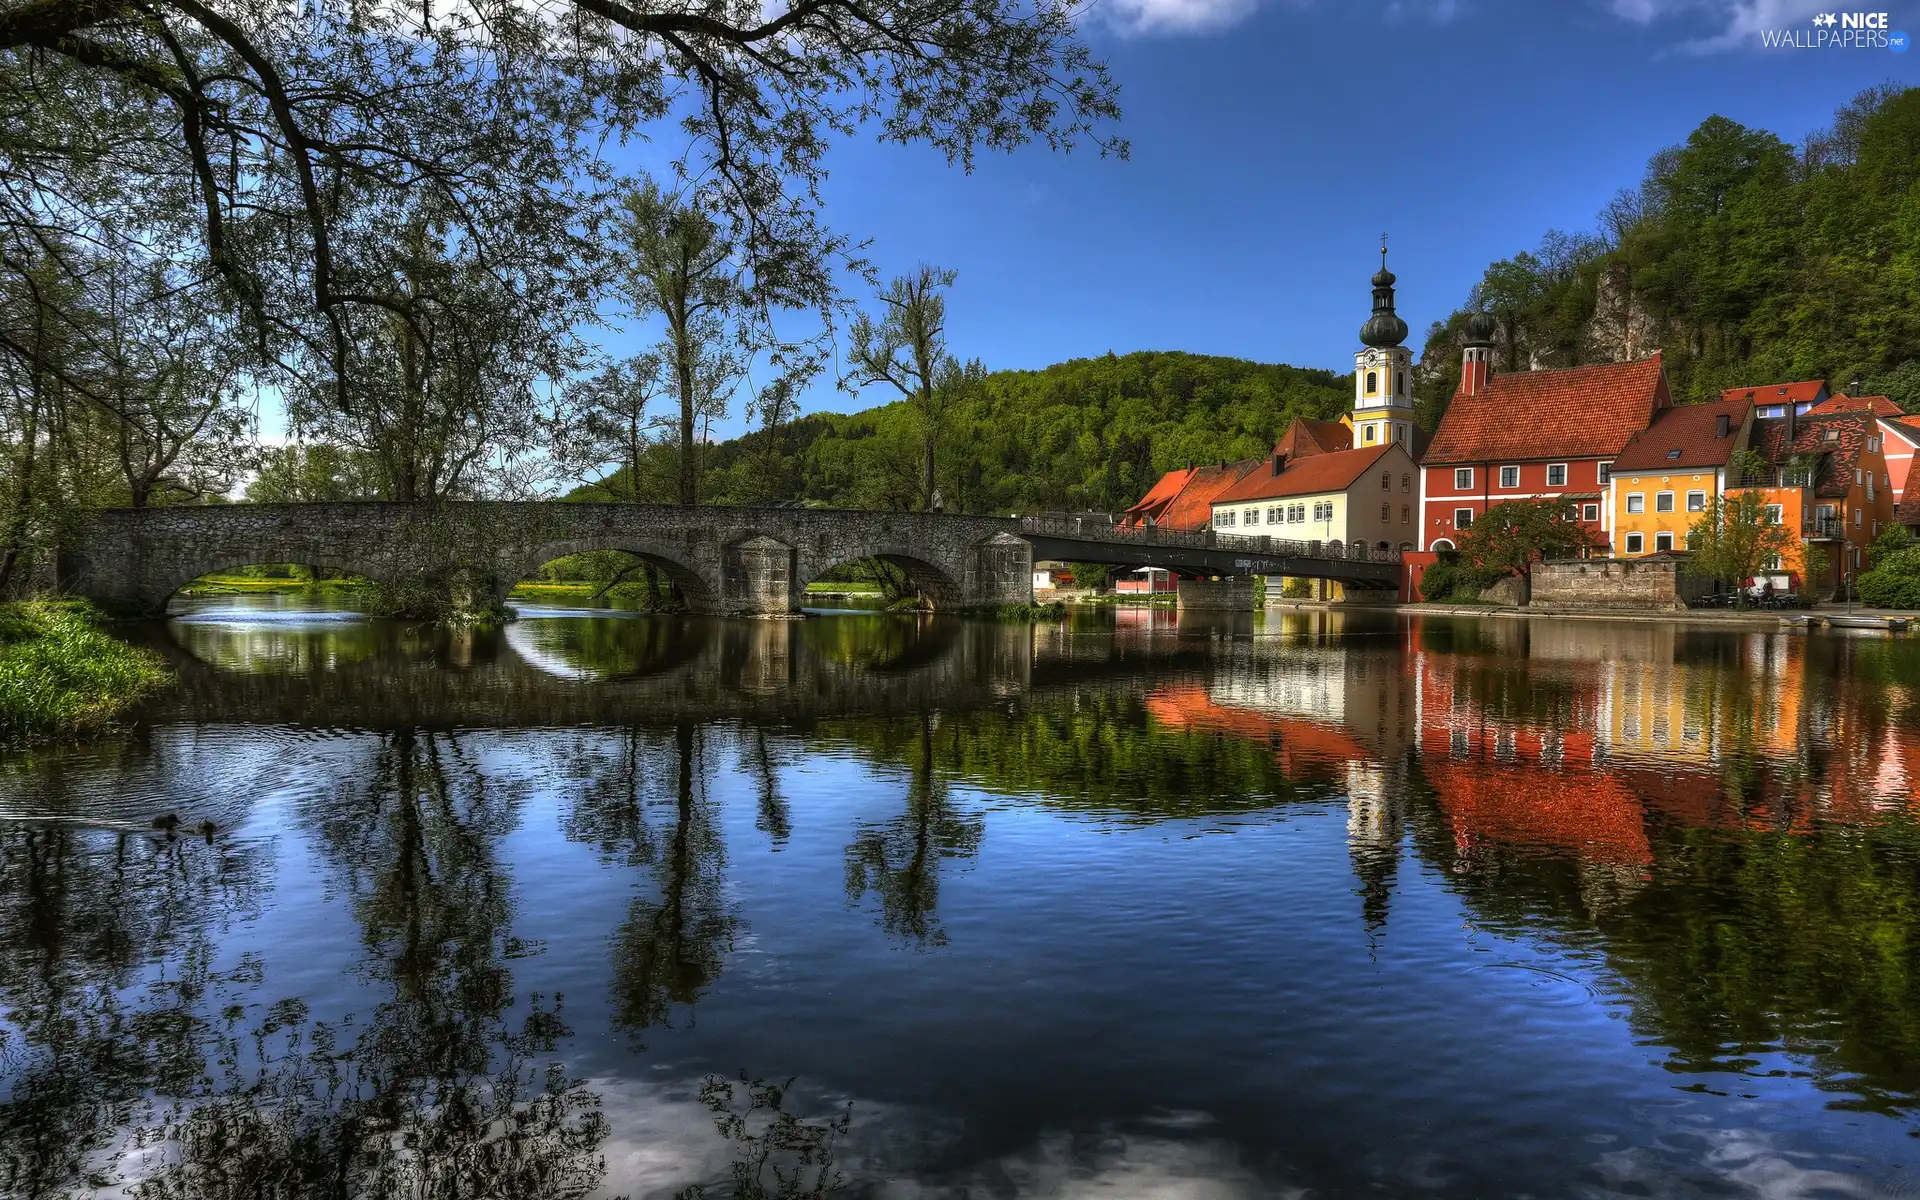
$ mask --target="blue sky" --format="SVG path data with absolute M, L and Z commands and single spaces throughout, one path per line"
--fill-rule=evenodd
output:
M 1796 142 L 1862 88 L 1889 80 L 1920 84 L 1920 56 L 1883 50 L 1761 50 L 1759 29 L 1806 29 L 1821 5 L 1772 0 L 1101 0 L 1086 20 L 1089 38 L 1120 80 L 1130 161 L 1030 150 L 982 159 L 968 176 L 929 150 L 849 142 L 834 150 L 827 211 L 836 228 L 873 240 L 870 257 L 887 276 L 925 260 L 959 271 L 949 305 L 951 350 L 995 368 L 1027 368 L 1110 350 L 1176 349 L 1349 370 L 1382 231 L 1390 232 L 1402 312 L 1417 334 L 1458 304 L 1489 262 L 1535 245 L 1546 229 L 1589 230 L 1607 199 L 1640 177 L 1647 158 L 1716 112 Z M 806 399 L 807 410 L 860 408 L 890 398 L 875 388 L 856 398 L 819 386 Z M 1920 32 L 1920 0 L 1888 23 Z

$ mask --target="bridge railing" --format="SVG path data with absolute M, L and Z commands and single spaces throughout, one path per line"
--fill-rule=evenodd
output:
M 1278 557 L 1298 557 L 1369 562 L 1400 562 L 1401 551 L 1371 547 L 1363 543 L 1352 544 L 1277 538 L 1265 535 L 1229 534 L 1211 530 L 1168 529 L 1141 525 L 1121 525 L 1111 514 L 1078 514 L 1044 513 L 1020 517 L 1023 534 L 1064 538 L 1081 538 L 1156 546 L 1245 552 Z

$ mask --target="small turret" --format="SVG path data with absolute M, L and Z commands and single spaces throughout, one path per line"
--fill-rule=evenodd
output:
M 1466 339 L 1463 355 L 1462 373 L 1458 393 L 1467 396 L 1477 395 L 1485 390 L 1491 376 L 1495 334 L 1497 325 L 1492 315 L 1485 312 L 1475 312 L 1466 321 Z

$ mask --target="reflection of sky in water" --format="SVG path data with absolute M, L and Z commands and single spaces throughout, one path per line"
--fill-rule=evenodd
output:
M 1738 1029 L 1699 1026 L 1715 988 L 1768 987 L 1807 964 L 1764 963 L 1750 983 L 1678 947 L 1690 928 L 1785 923 L 1823 901 L 1761 871 L 1829 845 L 1873 837 L 1894 898 L 1913 890 L 1913 847 L 1902 839 L 1920 736 L 1906 721 L 1905 683 L 1858 684 L 1876 664 L 1850 660 L 1836 677 L 1826 644 L 1747 635 L 1678 642 L 1631 633 L 1595 646 L 1554 632 L 1451 648 L 1378 630 L 1346 644 L 1288 625 L 1285 638 L 1218 638 L 1208 674 L 1077 676 L 1061 692 L 989 708 L 762 728 L 685 714 L 697 771 L 683 790 L 673 729 L 481 730 L 419 735 L 409 757 L 392 754 L 395 735 L 244 726 L 163 726 L 136 748 L 67 754 L 58 770 L 0 775 L 5 813 L 129 829 L 178 860 L 181 878 L 246 860 L 253 882 L 210 894 L 211 965 L 253 1021 L 281 997 L 302 997 L 312 1020 L 359 1028 L 395 1012 L 387 965 L 425 892 L 506 900 L 482 957 L 507 972 L 507 1028 L 558 995 L 568 1033 L 548 1054 L 597 1097 L 608 1123 L 602 1195 L 667 1197 L 691 1181 L 720 1179 L 736 1154 L 697 1097 L 707 1075 L 797 1078 L 792 1105 L 811 1120 L 854 1106 L 835 1159 L 863 1197 L 1219 1198 L 1372 1193 L 1799 1197 L 1901 1195 L 1920 1158 L 1909 1118 L 1847 1107 L 1912 1070 L 1874 1014 L 1905 1018 L 1914 1002 L 1892 993 L 1873 1011 L 1782 1012 L 1756 992 L 1760 1014 Z M 714 968 L 644 1029 L 620 1026 L 635 931 L 673 911 L 707 915 Z M 584 674 L 541 640 L 575 617 L 542 611 L 505 632 L 515 654 L 551 677 Z M 143 813 L 225 803 L 215 844 L 140 833 Z M 1091 665 L 1099 636 L 1022 632 L 1000 650 L 1039 645 Z M 425 945 L 462 962 L 458 910 L 419 923 Z M 1261 793 L 1255 759 L 1303 786 L 1286 802 Z M 417 833 L 394 809 L 399 778 L 419 788 Z M 1714 1062 L 1689 1061 L 1673 1044 L 1718 1037 Z M 917 895 L 928 910 L 917 935 L 892 907 Z M 127 854 L 102 831 L 92 844 L 102 864 Z M 681 854 L 686 903 L 664 905 Z

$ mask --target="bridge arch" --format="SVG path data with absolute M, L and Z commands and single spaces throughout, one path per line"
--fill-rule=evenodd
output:
M 156 615 L 166 611 L 183 588 L 203 577 L 255 566 L 294 564 L 310 567 L 336 575 L 350 575 L 376 583 L 386 582 L 387 573 L 382 565 L 365 562 L 354 556 L 315 551 L 309 544 L 268 543 L 244 546 L 214 545 L 199 547 L 172 560 L 166 572 L 150 583 L 146 607 Z
M 899 569 L 910 583 L 936 610 L 961 604 L 964 596 L 964 570 L 938 564 L 926 551 L 889 542 L 885 543 L 857 543 L 835 548 L 833 553 L 815 555 L 801 568 L 803 577 L 796 580 L 796 589 L 803 597 L 809 584 L 829 570 L 863 559 L 878 559 Z
M 617 535 L 556 540 L 541 543 L 505 564 L 497 582 L 499 598 L 504 599 L 519 580 L 535 574 L 548 562 L 576 554 L 598 551 L 612 551 L 629 554 L 661 570 L 678 589 L 692 612 L 701 613 L 715 611 L 719 601 L 719 586 L 681 557 L 681 549 L 656 539 Z

